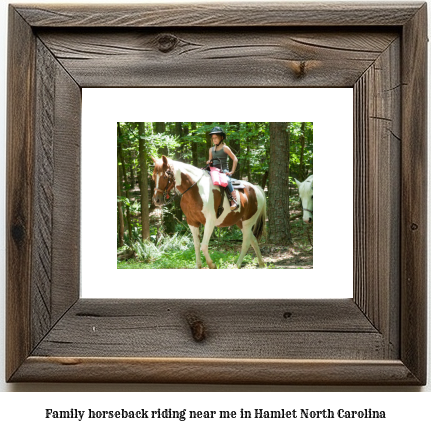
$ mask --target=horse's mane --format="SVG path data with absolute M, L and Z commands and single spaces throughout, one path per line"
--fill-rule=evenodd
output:
M 189 174 L 194 177 L 202 175 L 203 172 L 207 173 L 201 169 L 190 164 L 185 163 L 177 161 L 172 160 L 170 161 L 174 169 L 174 171 L 180 170 L 181 172 Z

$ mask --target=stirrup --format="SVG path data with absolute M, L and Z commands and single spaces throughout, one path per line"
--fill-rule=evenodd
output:
M 233 193 L 228 192 L 228 199 L 230 204 L 230 208 L 232 212 L 233 211 L 236 210 L 239 206 L 239 205 L 236 198 L 233 196 L 237 194 L 236 193 L 234 189 Z
M 239 206 L 235 199 L 232 199 L 230 202 L 230 207 L 231 211 L 232 211 L 236 210 Z

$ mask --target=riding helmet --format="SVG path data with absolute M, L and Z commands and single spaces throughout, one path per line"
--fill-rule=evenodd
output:
M 209 134 L 211 135 L 216 134 L 221 135 L 223 139 L 226 139 L 226 134 L 222 128 L 218 126 L 217 126 L 213 128 Z

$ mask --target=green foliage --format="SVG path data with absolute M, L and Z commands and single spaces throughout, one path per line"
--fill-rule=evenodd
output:
M 200 122 L 172 123 L 164 123 L 165 132 L 156 132 L 156 123 L 145 123 L 145 133 L 140 136 L 138 123 L 128 123 L 118 122 L 120 133 L 118 143 L 122 146 L 127 170 L 139 171 L 138 161 L 139 149 L 139 138 L 144 139 L 147 153 L 147 163 L 152 164 L 151 157 L 159 157 L 164 154 L 170 157 L 190 163 L 192 159 L 192 143 L 197 146 L 199 158 L 199 166 L 203 166 L 208 157 L 208 133 L 214 126 L 219 125 L 224 129 L 227 135 L 226 141 L 228 145 L 239 142 L 239 148 L 232 148 L 238 158 L 242 171 L 243 176 L 247 176 L 249 170 L 253 179 L 260 179 L 269 167 L 269 122 L 245 123 L 204 123 Z M 303 180 L 302 176 L 307 176 L 312 173 L 313 161 L 313 122 L 290 122 L 290 169 L 291 175 Z M 177 134 L 178 123 L 181 125 L 181 135 Z
M 138 237 L 130 246 L 134 250 L 136 258 L 140 261 L 147 262 L 153 262 L 170 252 L 184 251 L 189 249 L 193 245 L 193 241 L 190 235 L 180 235 L 177 233 L 171 236 L 162 236 L 156 245 L 154 241 L 149 240 L 143 241 Z
M 181 144 L 176 136 L 164 134 L 165 133 L 159 133 L 153 135 L 149 134 L 145 136 L 147 146 L 147 150 L 150 156 L 158 157 L 160 155 L 159 153 L 162 148 L 166 149 L 168 157 L 174 157 L 176 151 L 181 145 Z
M 304 123 L 296 122 L 292 122 L 290 125 L 290 176 L 296 178 L 301 181 L 305 180 L 313 171 L 313 123 L 309 122 Z
M 139 259 L 122 262 L 117 262 L 117 269 L 191 269 L 195 268 L 195 252 L 193 246 L 184 250 L 178 249 L 171 249 L 159 254 L 158 248 L 153 245 L 144 245 L 142 252 L 142 256 L 147 256 L 147 259 Z M 236 268 L 236 262 L 239 256 L 238 252 L 218 250 L 211 250 L 211 256 L 218 269 L 229 269 Z M 258 263 L 257 259 L 250 255 L 246 255 L 243 262 L 246 268 L 256 267 Z M 203 268 L 207 267 L 203 253 L 201 253 L 201 259 L 203 263 Z M 154 258 L 158 255 L 160 257 Z
M 182 234 L 176 233 L 171 236 L 165 235 L 160 237 L 156 245 L 155 240 L 155 235 L 149 240 L 143 241 L 137 236 L 133 241 L 130 246 L 124 246 L 116 251 L 119 252 L 129 248 L 134 251 L 135 258 L 127 262 L 117 262 L 117 268 L 122 269 L 134 269 L 138 268 L 155 269 L 170 269 L 175 268 L 180 269 L 195 268 L 195 253 L 193 239 L 190 234 Z M 216 238 L 212 243 L 211 256 L 217 267 L 223 269 L 234 268 L 240 252 L 228 248 L 227 244 L 231 241 L 239 240 L 240 229 L 224 229 L 222 230 L 228 232 L 222 240 Z M 255 266 L 258 264 L 257 259 L 247 254 L 243 262 L 247 266 Z M 204 268 L 206 265 L 204 255 L 201 252 L 201 258 Z
M 168 156 L 173 159 L 203 167 L 206 163 L 211 144 L 207 133 L 215 126 L 221 126 L 227 134 L 226 142 L 238 159 L 239 163 L 234 178 L 246 178 L 253 183 L 262 185 L 267 177 L 270 166 L 270 139 L 268 122 L 218 122 L 208 123 L 202 122 L 162 123 L 146 122 L 144 129 L 136 122 L 118 122 L 117 127 L 117 137 L 118 159 L 122 196 L 117 196 L 117 201 L 121 203 L 125 224 L 130 223 L 130 230 L 127 224 L 124 230 L 124 242 L 133 248 L 137 260 L 136 265 L 151 267 L 189 267 L 193 268 L 195 264 L 195 253 L 190 232 L 173 202 L 163 208 L 161 219 L 163 226 L 150 225 L 150 240 L 142 242 L 141 238 L 142 234 L 140 201 L 136 197 L 140 192 L 138 182 L 141 175 L 141 167 L 139 161 L 140 149 L 144 148 L 148 170 L 148 184 L 151 185 L 152 157 Z M 291 209 L 297 210 L 298 200 L 293 177 L 303 182 L 313 171 L 313 122 L 289 122 L 290 155 L 289 174 L 293 192 L 290 198 Z M 226 244 L 242 240 L 242 232 L 235 226 L 231 228 L 215 229 L 211 242 L 214 247 L 212 253 L 215 264 L 223 269 L 234 265 L 239 255 L 235 250 L 225 251 Z M 302 220 L 292 221 L 292 230 L 304 237 Z M 248 265 L 252 265 L 251 257 L 247 254 L 246 261 Z M 121 262 L 118 267 L 130 267 L 127 263 Z M 139 130 L 145 130 L 142 135 Z
M 121 196 L 117 196 L 117 202 L 121 202 L 123 204 L 121 205 L 130 206 L 130 200 L 126 197 Z

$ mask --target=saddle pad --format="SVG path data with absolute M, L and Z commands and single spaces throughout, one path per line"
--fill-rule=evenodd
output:
M 231 179 L 231 183 L 234 189 L 245 189 L 245 186 L 243 182 L 239 180 L 235 179 Z
M 227 177 L 225 173 L 220 172 L 220 169 L 211 166 L 210 170 L 210 174 L 214 185 L 225 187 L 229 184 L 228 183 Z

